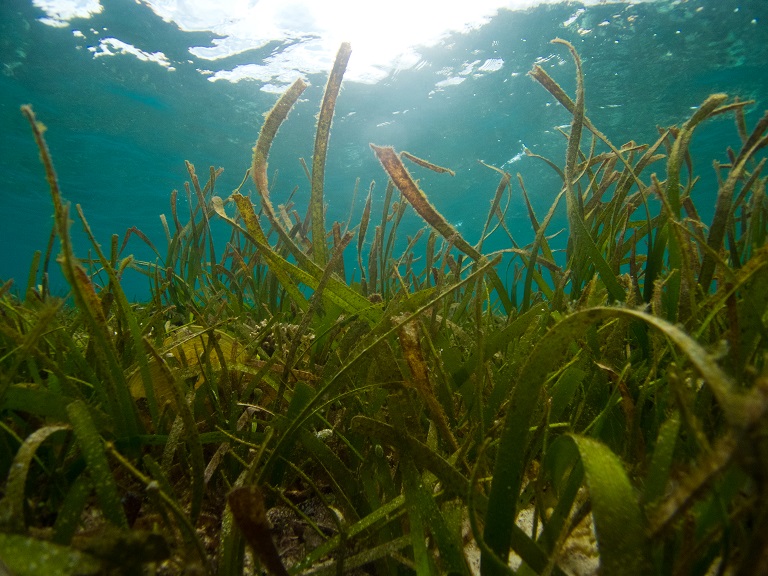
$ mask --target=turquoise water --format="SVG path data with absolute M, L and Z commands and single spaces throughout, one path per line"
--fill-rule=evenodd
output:
M 383 201 L 385 178 L 367 143 L 394 146 L 455 170 L 456 177 L 420 173 L 421 185 L 435 205 L 472 243 L 477 240 L 499 177 L 477 160 L 521 174 L 538 215 L 542 218 L 560 187 L 556 176 L 538 160 L 519 156 L 524 147 L 562 163 L 566 144 L 554 128 L 569 122 L 566 113 L 526 74 L 537 61 L 570 92 L 574 85 L 574 65 L 562 48 L 549 43 L 556 36 L 574 43 L 584 62 L 588 116 L 614 143 L 654 141 L 658 127 L 681 123 L 710 93 L 723 92 L 755 101 L 747 118 L 751 126 L 768 107 L 768 0 L 693 0 L 678 2 L 662 1 L 638 4 L 607 4 L 584 7 L 577 3 L 548 4 L 517 11 L 503 10 L 474 32 L 451 34 L 437 45 L 421 49 L 421 62 L 412 68 L 393 70 L 375 84 L 346 82 L 337 105 L 326 172 L 327 222 L 347 219 L 356 177 L 362 180 L 352 219 L 360 217 L 369 181 L 376 180 L 374 214 Z M 18 110 L 28 102 L 48 128 L 47 137 L 65 198 L 82 207 L 99 241 L 107 247 L 111 236 L 136 225 L 160 247 L 165 242 L 159 214 L 169 214 L 170 190 L 184 188 L 186 159 L 205 175 L 210 165 L 225 168 L 216 192 L 225 198 L 242 180 L 263 115 L 278 97 L 262 90 L 260 81 L 210 82 L 200 69 L 216 70 L 265 59 L 278 48 L 271 45 L 214 62 L 196 59 L 187 48 L 211 43 L 212 33 L 183 32 L 134 0 L 107 0 L 101 13 L 55 28 L 40 22 L 43 13 L 26 0 L 1 0 L 0 11 L 0 280 L 14 279 L 23 290 L 34 250 L 45 250 L 52 223 L 50 196 L 29 129 Z M 272 195 L 276 205 L 299 185 L 295 199 L 303 212 L 310 189 L 297 158 L 311 160 L 316 116 L 326 75 L 309 74 L 310 87 L 278 135 L 270 161 L 270 171 L 279 170 Z M 701 215 L 706 222 L 714 201 L 713 160 L 727 161 L 726 146 L 739 143 L 732 120 L 710 122 L 693 140 L 694 163 L 702 177 L 695 194 Z M 79 37 L 72 30 L 103 30 L 148 52 L 163 51 L 175 70 L 125 54 L 94 58 L 91 36 Z M 529 243 L 533 236 L 516 183 L 509 213 L 509 225 L 519 244 Z M 124 279 L 129 297 L 145 298 L 149 286 L 139 274 L 129 271 Z M 78 255 L 87 256 L 88 247 L 79 222 L 73 225 Z M 149 259 L 149 251 L 133 239 L 125 252 Z M 422 223 L 410 212 L 403 233 L 413 233 Z M 54 291 L 67 291 L 53 263 L 51 269 Z M 500 235 L 485 244 L 488 250 L 507 247 Z M 484 70 L 482 64 L 502 59 L 499 70 Z M 449 78 L 464 78 L 461 83 L 444 82 Z M 562 218 L 550 230 L 566 226 Z

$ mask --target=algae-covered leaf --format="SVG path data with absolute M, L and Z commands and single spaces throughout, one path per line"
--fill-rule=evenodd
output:
M 304 311 L 308 310 L 309 304 L 307 299 L 293 280 L 294 278 L 308 286 L 316 289 L 325 271 L 305 256 L 299 258 L 301 267 L 286 260 L 270 247 L 249 199 L 234 193 L 233 198 L 246 225 L 251 238 L 269 264 L 271 270 L 279 280 L 281 285 L 291 296 L 296 305 Z M 324 291 L 324 297 L 351 314 L 358 314 L 373 325 L 381 319 L 380 307 L 374 306 L 361 294 L 335 277 L 331 276 Z M 223 215 L 231 224 L 235 221 Z
M 626 295 L 615 274 L 599 249 L 585 224 L 583 207 L 575 189 L 575 183 L 578 179 L 578 172 L 577 161 L 582 130 L 585 124 L 583 77 L 580 58 L 574 47 L 566 41 L 557 39 L 552 42 L 564 44 L 570 51 L 574 59 L 577 70 L 577 95 L 573 111 L 573 117 L 566 156 L 565 183 L 568 221 L 571 227 L 571 232 L 574 243 L 574 260 L 570 263 L 573 270 L 581 267 L 579 260 L 586 258 L 590 260 L 595 267 L 613 300 L 625 301 Z
M 584 333 L 587 329 L 609 319 L 625 318 L 644 322 L 662 333 L 678 347 L 708 384 L 730 423 L 741 427 L 755 421 L 763 411 L 765 402 L 758 391 L 748 396 L 736 393 L 732 382 L 706 350 L 677 326 L 644 312 L 624 308 L 596 307 L 574 313 L 555 325 L 537 344 L 529 356 L 519 376 L 501 433 L 491 487 L 485 534 L 486 541 L 499 557 L 507 557 L 511 532 L 525 467 L 531 455 L 527 452 L 530 422 L 537 409 L 540 391 L 550 373 L 556 369 L 576 334 Z
M 105 313 L 92 281 L 75 256 L 69 231 L 69 207 L 64 203 L 54 166 L 43 134 L 45 127 L 37 120 L 30 106 L 22 106 L 21 111 L 27 119 L 32 129 L 46 174 L 53 202 L 55 226 L 61 247 L 61 253 L 59 260 L 64 276 L 71 287 L 74 300 L 91 334 L 95 358 L 103 366 L 105 377 L 102 386 L 97 386 L 96 390 L 121 434 L 129 437 L 139 432 L 139 422 L 125 384 L 123 371 L 120 366 L 116 346 L 106 320 Z
M 103 442 L 88 412 L 86 405 L 81 401 L 75 401 L 67 406 L 67 411 L 71 425 L 87 465 L 89 473 L 94 483 L 104 517 L 118 527 L 127 528 L 128 524 L 121 502 L 117 487 L 106 457 Z
M 268 114 L 262 127 L 256 144 L 254 148 L 251 175 L 259 191 L 268 192 L 267 161 L 272 142 L 280 126 L 287 116 L 292 107 L 308 85 L 301 79 L 297 79 L 281 97 L 276 104 Z
M 425 576 L 437 575 L 436 568 L 431 560 L 427 546 L 427 537 L 428 523 L 424 515 L 423 508 L 420 504 L 419 480 L 414 466 L 409 456 L 405 456 L 400 464 L 403 469 L 405 498 L 408 517 L 414 566 L 417 574 Z
M 557 380 L 552 386 L 551 391 L 551 401 L 550 418 L 555 421 L 559 420 L 564 413 L 567 407 L 571 405 L 572 399 L 578 387 L 588 374 L 578 366 L 570 365 L 560 375 Z
M 351 538 L 358 536 L 375 527 L 380 526 L 400 514 L 404 513 L 405 501 L 405 495 L 400 495 L 384 504 L 357 522 L 348 527 L 346 537 Z M 344 544 L 341 536 L 337 534 L 328 539 L 309 554 L 291 569 L 295 574 L 312 566 L 319 562 L 322 558 Z M 402 548 L 402 542 L 397 546 Z
M 59 509 L 55 520 L 53 541 L 59 544 L 65 545 L 70 542 L 80 523 L 82 517 L 82 513 L 93 490 L 93 484 L 88 474 L 82 473 L 73 481 Z
M 0 572 L 5 566 L 13 576 L 84 576 L 101 573 L 101 565 L 99 561 L 89 555 L 74 549 L 49 542 L 37 540 L 28 536 L 0 533 Z
M 354 417 L 351 422 L 351 429 L 355 432 L 393 446 L 412 455 L 420 466 L 428 470 L 437 477 L 447 491 L 454 494 L 461 495 L 466 494 L 469 489 L 469 482 L 457 469 L 439 454 L 417 439 L 396 427 L 364 416 L 359 415 Z
M 465 240 L 457 230 L 435 208 L 429 201 L 424 193 L 416 184 L 392 147 L 381 147 L 371 143 L 370 146 L 394 184 L 422 218 L 449 242 L 478 263 L 487 263 L 487 258 Z M 512 305 L 507 292 L 495 270 L 491 269 L 488 273 L 490 281 L 495 289 L 506 312 L 511 313 Z
M 452 170 L 432 163 L 426 160 L 416 156 L 406 151 L 401 151 L 400 154 L 402 157 L 407 159 L 419 166 L 426 168 L 433 171 L 437 173 L 446 173 L 452 176 L 455 176 L 455 172 Z
M 39 447 L 43 442 L 54 434 L 68 429 L 68 426 L 46 426 L 38 429 L 25 440 L 17 452 L 12 463 L 6 484 L 4 497 L 0 502 L 0 527 L 15 532 L 21 532 L 25 529 L 24 510 L 24 505 L 27 499 L 26 490 L 26 482 L 29 470 L 36 452 Z
M 527 461 L 531 456 L 528 452 L 529 427 L 534 414 L 538 413 L 538 402 L 541 390 L 549 374 L 557 368 L 575 334 L 582 333 L 596 321 L 591 316 L 583 313 L 576 313 L 557 324 L 540 339 L 529 355 L 521 370 L 509 403 L 508 411 L 499 435 L 499 441 L 488 503 L 484 539 L 496 556 L 503 559 L 508 556 L 520 492 Z M 489 554 L 485 554 L 483 562 L 484 570 L 487 565 L 489 574 L 499 574 Z
M 666 420 L 659 431 L 655 448 L 646 479 L 643 497 L 645 504 L 652 504 L 662 497 L 668 481 L 675 447 L 677 440 L 681 423 L 680 414 L 674 414 Z
M 331 72 L 328 79 L 318 119 L 313 157 L 310 206 L 312 225 L 312 241 L 314 261 L 321 267 L 325 267 L 327 260 L 327 249 L 325 237 L 323 194 L 326 156 L 330 135 L 330 130 L 336 102 L 340 89 L 344 73 L 351 54 L 351 44 L 343 42 L 338 52 Z
M 446 443 L 454 451 L 459 449 L 457 441 L 450 427 L 444 410 L 435 395 L 429 376 L 429 368 L 425 361 L 419 341 L 418 330 L 418 324 L 415 320 L 403 324 L 399 329 L 399 339 L 402 351 L 410 370 L 411 376 L 410 381 L 426 405 L 431 418 L 436 425 Z
M 236 487 L 229 493 L 227 498 L 236 523 L 248 543 L 271 574 L 278 576 L 289 576 L 281 560 L 277 549 L 271 537 L 269 522 L 267 518 L 262 494 L 258 487 L 252 485 Z
M 678 220 L 680 216 L 680 173 L 683 162 L 689 150 L 689 146 L 695 129 L 699 124 L 716 113 L 717 109 L 727 98 L 727 94 L 712 94 L 705 100 L 677 134 L 668 158 L 665 197 L 669 202 L 672 212 L 671 216 Z
M 418 567 L 420 565 L 419 556 L 427 552 L 421 549 L 425 541 L 425 532 L 431 534 L 435 541 L 440 554 L 440 561 L 442 568 L 441 574 L 468 574 L 468 569 L 461 551 L 461 542 L 457 535 L 450 530 L 447 522 L 436 502 L 433 495 L 415 466 L 413 456 L 407 453 L 402 456 L 401 464 L 403 477 L 403 484 L 408 512 L 411 523 L 411 538 Z M 425 555 L 422 561 L 429 568 L 416 572 L 420 574 L 434 573 L 434 560 Z
M 183 368 L 185 377 L 195 375 L 200 376 L 194 387 L 198 387 L 202 382 L 202 375 L 207 365 L 214 370 L 221 370 L 221 359 L 225 359 L 225 365 L 231 367 L 248 359 L 246 346 L 225 332 L 196 325 L 188 325 L 173 332 L 163 341 L 162 357 L 174 368 Z M 152 354 L 147 362 L 147 373 L 160 409 L 167 403 L 173 404 L 175 396 L 173 390 L 175 384 L 170 375 Z M 146 398 L 146 385 L 141 370 L 137 368 L 130 375 L 127 382 L 133 398 Z M 214 340 L 222 354 L 221 358 L 214 350 Z
M 420 190 L 397 155 L 392 147 L 381 147 L 370 143 L 372 149 L 395 185 L 411 204 L 419 215 L 441 234 L 445 238 L 450 241 L 460 250 L 475 260 L 480 260 L 483 256 L 463 238 L 459 233 L 431 204 L 422 190 Z
M 601 570 L 603 574 L 641 575 L 647 573 L 649 550 L 645 535 L 645 526 L 637 498 L 621 461 L 609 448 L 594 439 L 577 435 L 568 435 L 579 451 L 592 506 L 592 511 L 600 556 Z
M 287 270 L 292 265 L 277 254 L 268 243 L 266 236 L 260 224 L 250 199 L 239 194 L 233 194 L 232 198 L 236 204 L 239 212 L 252 239 L 269 265 L 272 273 L 276 276 L 282 286 L 301 310 L 305 310 L 309 307 L 307 300 L 290 277 Z M 222 210 L 219 214 L 233 225 L 237 226 L 234 220 L 230 219 Z
M 141 564 L 163 561 L 170 555 L 168 544 L 163 536 L 157 532 L 138 529 L 125 530 L 108 525 L 93 533 L 77 534 L 72 543 L 80 550 L 100 559 L 105 565 L 105 573 L 112 573 L 112 569 L 127 575 L 141 574 Z
M 75 399 L 65 397 L 47 388 L 32 384 L 17 384 L 9 387 L 3 401 L 3 409 L 12 410 L 26 413 L 40 417 L 53 418 L 60 421 L 66 420 L 65 405 Z
M 199 513 L 204 493 L 204 473 L 205 467 L 201 440 L 192 410 L 183 392 L 180 381 L 172 373 L 166 362 L 153 347 L 147 346 L 151 359 L 164 373 L 163 379 L 175 385 L 169 387 L 174 397 L 174 404 L 178 413 L 178 417 L 183 424 L 191 463 L 192 496 L 190 508 L 190 515 L 194 523 Z

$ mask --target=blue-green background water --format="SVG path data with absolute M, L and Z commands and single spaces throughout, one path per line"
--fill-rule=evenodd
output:
M 326 173 L 327 221 L 347 219 L 356 177 L 362 181 L 352 220 L 360 217 L 369 181 L 375 180 L 374 214 L 383 201 L 385 177 L 367 144 L 392 145 L 456 170 L 456 177 L 419 173 L 421 185 L 435 205 L 472 243 L 478 239 L 499 175 L 479 164 L 478 160 L 522 175 L 536 211 L 542 218 L 560 187 L 556 175 L 537 160 L 518 156 L 524 147 L 562 163 L 566 143 L 554 128 L 568 122 L 568 115 L 526 74 L 537 61 L 570 92 L 574 85 L 574 65 L 562 48 L 549 43 L 556 36 L 572 41 L 583 58 L 589 117 L 614 143 L 655 141 L 658 127 L 681 123 L 710 93 L 721 92 L 755 101 L 748 116 L 750 127 L 768 107 L 768 0 L 662 0 L 634 5 L 609 3 L 584 8 L 578 3 L 543 5 L 522 11 L 501 10 L 487 25 L 468 33 L 451 35 L 438 45 L 422 49 L 423 61 L 412 69 L 394 71 L 377 84 L 345 83 L 336 109 Z M 241 181 L 263 118 L 278 96 L 261 91 L 259 81 L 209 82 L 197 69 L 213 67 L 189 55 L 188 47 L 209 44 L 213 34 L 183 32 L 134 0 L 107 0 L 102 13 L 57 29 L 39 22 L 42 13 L 27 0 L 0 0 L 0 280 L 14 279 L 23 290 L 34 250 L 45 250 L 52 223 L 49 192 L 30 131 L 18 109 L 29 102 L 48 129 L 46 134 L 65 198 L 81 206 L 100 243 L 108 247 L 110 236 L 136 225 L 161 248 L 165 242 L 159 214 L 169 214 L 169 195 L 188 179 L 183 160 L 191 161 L 203 176 L 211 165 L 226 169 L 217 184 L 217 194 L 226 197 Z M 326 77 L 318 74 L 278 135 L 270 159 L 270 171 L 279 170 L 272 196 L 277 205 L 296 187 L 300 212 L 305 208 L 310 188 L 297 158 L 311 160 L 316 116 Z M 710 122 L 693 140 L 694 163 L 702 177 L 694 196 L 704 221 L 711 214 L 716 190 L 712 160 L 727 161 L 726 146 L 739 143 L 731 118 Z M 72 29 L 103 30 L 148 52 L 164 51 L 175 71 L 125 55 L 94 58 L 86 39 L 73 36 Z M 501 57 L 502 70 L 485 73 L 474 68 L 458 86 L 436 86 L 448 69 L 460 71 L 465 63 Z M 521 245 L 533 236 L 518 187 L 515 183 L 508 224 Z M 149 285 L 138 273 L 128 271 L 124 280 L 129 297 L 146 298 Z M 266 58 L 276 47 L 267 46 L 216 63 L 227 67 Z M 79 223 L 73 224 L 78 254 L 86 257 L 88 246 Z M 140 242 L 132 240 L 126 251 L 143 259 L 152 256 Z M 423 224 L 411 211 L 403 227 L 410 234 Z M 500 235 L 485 244 L 488 250 L 507 247 Z M 66 292 L 62 279 L 54 274 L 53 291 Z M 552 232 L 566 225 L 563 218 L 551 225 Z

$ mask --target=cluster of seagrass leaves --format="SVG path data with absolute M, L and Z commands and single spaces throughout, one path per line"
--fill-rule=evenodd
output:
M 563 184 L 543 220 L 534 213 L 522 175 L 516 178 L 535 236 L 528 246 L 517 243 L 505 219 L 513 198 L 513 176 L 502 170 L 479 241 L 473 246 L 433 206 L 403 163 L 449 175 L 453 172 L 407 152 L 371 144 L 388 177 L 380 223 L 372 221 L 372 183 L 359 225 L 324 223 L 323 184 L 331 121 L 351 47 L 342 45 L 322 99 L 311 168 L 304 163 L 311 190 L 307 214 L 301 217 L 290 198 L 274 207 L 266 167 L 272 141 L 306 86 L 300 79 L 283 94 L 265 119 L 248 173 L 256 187 L 257 206 L 244 192 L 248 178 L 226 200 L 216 194 L 217 169 L 203 186 L 189 163 L 188 219 L 180 215 L 174 190 L 164 250 L 134 227 L 105 254 L 77 209 L 93 250 L 89 258 L 76 258 L 69 232 L 69 209 L 61 195 L 42 127 L 29 107 L 23 108 L 40 150 L 54 205 L 54 230 L 46 254 L 36 253 L 23 299 L 12 295 L 10 282 L 0 288 L 0 471 L 7 478 L 0 504 L 0 569 L 15 574 L 178 573 L 241 574 L 256 562 L 271 574 L 570 574 L 578 532 L 595 534 L 589 552 L 604 574 L 768 573 L 768 449 L 766 445 L 768 274 L 766 179 L 763 174 L 768 114 L 748 131 L 744 102 L 713 94 L 683 126 L 661 129 L 655 144 L 615 146 L 587 117 L 580 59 L 570 43 L 555 40 L 572 52 L 578 84 L 574 100 L 538 65 L 529 73 L 572 115 L 564 165 L 537 156 L 558 174 Z M 711 117 L 733 114 L 742 147 L 716 166 L 718 185 L 713 221 L 703 224 L 694 204 L 696 177 L 688 148 L 695 131 Z M 128 266 L 143 272 L 152 286 L 152 298 L 142 305 L 128 302 L 119 282 Z M 50 296 L 46 276 L 55 236 L 61 246 L 58 261 L 72 291 L 66 301 Z M 396 232 L 409 206 L 426 222 L 400 255 L 394 255 Z M 564 263 L 547 230 L 563 197 L 569 226 Z M 135 235 L 153 251 L 157 260 L 144 263 L 122 253 Z M 216 217 L 230 224 L 232 232 L 224 247 L 214 242 L 210 222 Z M 509 239 L 506 249 L 487 255 L 482 245 L 494 233 Z M 357 272 L 349 276 L 343 255 L 356 237 Z M 502 260 L 514 272 L 506 285 L 499 274 Z

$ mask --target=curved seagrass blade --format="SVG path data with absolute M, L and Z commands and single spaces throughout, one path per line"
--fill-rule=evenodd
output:
M 518 377 L 501 433 L 488 503 L 484 537 L 491 550 L 500 558 L 507 558 L 525 468 L 531 455 L 519 448 L 527 445 L 530 423 L 548 376 L 556 367 L 572 342 L 575 334 L 584 333 L 588 328 L 614 318 L 624 318 L 641 321 L 665 336 L 678 348 L 709 387 L 723 412 L 725 420 L 736 430 L 743 430 L 755 425 L 762 418 L 768 403 L 768 388 L 757 387 L 746 392 L 739 391 L 732 380 L 719 366 L 714 357 L 679 327 L 656 316 L 637 310 L 625 308 L 593 307 L 571 314 L 556 325 L 539 341 L 529 356 Z M 489 574 L 498 574 L 491 559 L 486 553 L 485 565 Z
M 702 262 L 699 283 L 704 291 L 708 291 L 714 275 L 716 259 L 712 256 L 720 250 L 726 234 L 726 230 L 732 211 L 734 193 L 738 183 L 744 179 L 750 161 L 754 161 L 754 154 L 768 144 L 768 136 L 763 135 L 768 128 L 768 112 L 762 119 L 757 125 L 742 149 L 736 161 L 732 166 L 725 182 L 720 184 L 716 200 L 715 210 L 707 242 L 711 250 L 706 252 Z M 765 159 L 760 163 L 750 179 L 753 184 L 764 165 Z
M 323 196 L 325 165 L 331 125 L 335 106 L 344 73 L 351 54 L 351 45 L 346 42 L 341 44 L 335 60 L 333 68 L 329 77 L 320 110 L 313 155 L 310 209 L 312 221 L 312 237 L 313 259 L 319 266 L 324 267 L 328 258 L 325 240 L 325 231 L 323 211 Z
M 426 160 L 416 156 L 406 151 L 401 151 L 400 156 L 409 160 L 417 165 L 428 169 L 433 171 L 437 173 L 446 173 L 451 176 L 455 176 L 455 172 L 452 170 L 432 163 Z
M 395 185 L 423 219 L 434 228 L 448 241 L 475 260 L 479 260 L 484 257 L 461 236 L 457 230 L 432 206 L 423 191 L 419 189 L 395 151 L 393 147 L 383 147 L 369 144 Z
M 577 162 L 582 131 L 585 123 L 585 112 L 583 78 L 580 58 L 574 47 L 565 40 L 556 39 L 552 42 L 565 45 L 572 54 L 577 70 L 577 90 L 566 156 L 566 166 L 564 170 L 568 221 L 574 241 L 574 257 L 579 259 L 586 258 L 592 261 L 613 300 L 622 301 L 626 300 L 626 295 L 614 272 L 596 245 L 585 224 L 583 211 L 576 193 L 574 186 L 577 176 Z
M 61 245 L 61 253 L 58 259 L 64 276 L 71 288 L 74 300 L 93 339 L 95 357 L 104 371 L 103 385 L 96 388 L 118 429 L 127 437 L 136 436 L 140 427 L 134 404 L 129 394 L 116 345 L 106 319 L 102 303 L 91 279 L 76 257 L 70 235 L 69 205 L 64 203 L 51 156 L 44 136 L 45 126 L 38 122 L 31 106 L 22 106 L 21 110 L 31 127 L 46 174 L 53 203 L 55 228 Z M 106 270 L 116 280 L 112 266 L 105 266 Z
M 447 240 L 478 263 L 487 262 L 487 258 L 466 241 L 460 234 L 431 204 L 424 193 L 416 184 L 392 147 L 383 147 L 369 144 L 394 184 L 422 218 Z M 508 294 L 495 270 L 491 269 L 489 273 L 489 277 L 502 303 L 507 314 L 511 313 L 513 307 Z
M 24 513 L 24 505 L 27 497 L 26 492 L 26 483 L 29 470 L 37 450 L 43 442 L 56 433 L 68 430 L 69 426 L 57 425 L 40 427 L 25 439 L 15 456 L 4 488 L 4 495 L 0 502 L 0 528 L 12 532 L 23 532 L 26 528 Z
M 589 437 L 572 434 L 565 437 L 576 445 L 584 470 L 585 480 L 589 493 L 600 555 L 601 573 L 608 574 L 640 575 L 648 573 L 649 557 L 649 547 L 645 533 L 643 516 L 632 485 L 622 462 L 608 447 Z
M 249 199 L 239 194 L 233 194 L 232 198 L 245 222 L 247 230 L 282 284 L 301 308 L 306 311 L 309 303 L 294 283 L 294 279 L 316 289 L 324 275 L 327 256 L 317 257 L 318 250 L 325 254 L 325 233 L 317 230 L 313 221 L 313 260 L 296 244 L 277 216 L 270 200 L 267 173 L 267 160 L 272 143 L 282 123 L 307 86 L 303 79 L 298 79 L 278 100 L 266 117 L 253 151 L 251 174 L 260 196 L 262 208 L 272 227 L 297 261 L 297 265 L 291 264 L 270 246 Z M 344 43 L 340 49 L 328 83 L 319 119 L 313 167 L 313 191 L 310 210 L 314 217 L 319 210 L 322 227 L 322 180 L 324 172 L 324 164 L 332 116 L 341 81 L 351 50 L 350 44 Z M 329 276 L 324 295 L 351 314 L 359 314 L 374 325 L 380 318 L 380 314 L 365 297 L 334 276 Z M 218 215 L 234 226 L 239 226 L 224 213 L 222 201 L 214 201 L 213 206 Z M 323 167 L 318 164 L 320 156 Z
M 288 290 L 302 309 L 308 309 L 309 303 L 290 277 L 292 277 L 315 290 L 324 276 L 324 271 L 305 255 L 303 262 L 306 268 L 294 264 L 284 259 L 268 244 L 249 199 L 238 194 L 233 196 L 241 215 L 245 220 L 248 233 L 280 279 L 282 285 Z M 365 297 L 334 276 L 327 279 L 327 286 L 324 291 L 324 297 L 332 301 L 350 314 L 358 314 L 373 325 L 381 319 L 381 308 L 371 304 Z M 221 206 L 216 209 L 220 216 L 234 226 L 238 226 L 234 220 L 228 217 Z
M 288 573 L 280 557 L 271 535 L 269 522 L 267 518 L 263 495 L 256 485 L 239 486 L 230 491 L 227 496 L 235 521 L 249 544 L 270 574 L 277 576 L 287 576 Z
M 299 77 L 280 97 L 277 102 L 267 115 L 253 150 L 253 157 L 251 169 L 251 174 L 260 197 L 263 210 L 273 228 L 300 264 L 304 264 L 309 259 L 289 235 L 277 217 L 270 199 L 267 172 L 267 161 L 272 142 L 279 128 L 286 118 L 289 112 L 308 85 Z M 266 236 L 261 232 L 256 239 L 266 242 Z

